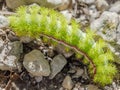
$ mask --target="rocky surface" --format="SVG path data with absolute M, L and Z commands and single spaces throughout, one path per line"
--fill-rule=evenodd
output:
M 22 5 L 29 5 L 35 3 L 40 5 L 41 6 L 50 7 L 54 8 L 65 3 L 69 3 L 69 0 L 56 0 L 58 1 L 54 0 L 43 0 L 45 1 L 41 0 L 15 0 L 14 2 L 11 0 L 6 0 L 7 7 L 14 10 L 16 8 Z
M 118 13 L 119 15 L 120 13 L 120 1 L 118 1 L 113 4 L 112 5 L 109 10 L 109 11 Z
M 18 41 L 12 42 L 8 42 L 6 43 L 2 40 L 0 40 L 1 44 L 0 42 L 0 69 L 3 70 L 12 70 L 16 69 L 21 70 L 21 67 L 19 62 L 20 56 L 22 53 L 23 48 L 22 47 L 22 43 L 21 43 Z
M 51 70 L 50 79 L 53 79 L 56 75 L 57 74 L 62 70 L 65 65 L 66 65 L 67 61 L 62 55 L 59 55 L 55 56 L 50 64 L 51 66 Z
M 101 11 L 101 12 L 106 10 L 110 7 L 109 6 L 106 0 L 97 0 L 95 1 L 97 9 Z
M 28 72 L 32 74 L 34 76 L 49 76 L 50 72 L 50 67 L 47 60 L 45 60 L 44 55 L 38 50 L 34 50 L 25 55 L 23 63 L 24 67 L 26 68 Z
M 90 5 L 96 2 L 94 1 L 96 0 L 79 0 L 79 1 Z
M 85 90 L 85 89 L 82 85 L 81 87 L 81 83 L 78 83 L 74 85 L 76 86 L 72 89 L 75 90 Z
M 116 34 L 116 30 L 118 26 L 119 22 L 119 15 L 117 13 L 105 11 L 105 12 L 102 13 L 100 17 L 101 18 L 99 18 L 95 20 L 91 23 L 91 29 L 93 30 L 97 30 L 98 34 L 102 37 L 109 42 L 111 42 L 115 40 L 117 35 Z
M 98 35 L 102 37 L 102 38 L 108 42 L 109 42 L 112 47 L 112 51 L 114 52 L 116 56 L 114 57 L 116 57 L 115 61 L 118 63 L 120 63 L 120 50 L 119 52 L 120 44 L 120 16 L 115 12 L 104 11 L 99 18 L 92 21 L 91 24 L 91 28 L 92 30 L 96 30 Z
M 9 22 L 7 18 L 1 15 L 0 16 L 0 28 L 7 28 L 9 26 Z
M 94 85 L 88 85 L 86 86 L 87 90 L 101 90 L 99 89 L 98 88 L 98 87 Z
M 104 11 L 98 19 L 95 20 L 101 19 L 99 20 L 103 21 L 98 23 L 104 24 L 105 21 L 111 22 L 111 23 L 115 24 L 116 27 L 119 21 L 119 15 L 117 13 L 106 11 Z M 99 28 L 93 28 L 91 29 L 95 29 L 99 30 L 100 29 L 100 25 Z M 96 27 L 96 26 L 95 25 L 95 27 Z
M 65 47 L 61 45 L 54 47 L 48 43 L 42 42 L 42 38 L 40 39 L 35 40 L 28 38 L 25 37 L 19 38 L 13 32 L 8 29 L 5 28 L 9 26 L 9 23 L 5 16 L 0 16 L 0 70 L 0 90 L 5 90 L 3 89 L 10 85 L 7 84 L 9 84 L 9 80 L 13 80 L 10 86 L 11 89 L 18 90 L 16 89 L 23 90 L 120 90 L 120 71 L 119 73 L 120 67 L 120 14 L 119 16 L 120 11 L 119 6 L 120 8 L 120 1 L 116 0 L 43 0 L 45 1 L 37 0 L 6 0 L 7 8 L 14 10 L 17 7 L 21 5 L 26 5 L 36 3 L 42 6 L 50 7 L 58 9 L 68 20 L 69 21 L 73 18 L 74 18 L 80 23 L 83 30 L 90 25 L 91 30 L 95 30 L 99 36 L 106 40 L 109 44 L 110 49 L 112 50 L 115 55 L 115 60 L 116 60 L 115 64 L 118 69 L 118 74 L 116 74 L 115 78 L 112 84 L 101 87 L 98 85 L 93 83 L 90 76 L 89 77 L 89 73 L 87 70 L 87 65 L 85 65 L 81 62 L 83 58 L 81 56 L 80 60 L 76 59 L 72 50 L 68 51 L 69 52 L 65 51 Z M 6 6 L 2 6 L 2 11 L 6 10 Z M 74 1 L 71 4 L 70 1 Z M 1 1 L 0 4 L 1 6 Z
M 94 1 L 90 0 L 91 3 L 89 5 L 85 5 L 89 3 L 85 0 L 79 0 L 74 7 L 75 8 L 73 12 L 73 16 L 75 16 L 77 21 L 81 23 L 79 24 L 82 24 L 84 30 L 85 25 L 86 26 L 90 27 L 88 26 L 90 25 L 91 30 L 95 30 L 95 33 L 96 31 L 98 36 L 99 36 L 108 42 L 109 42 L 109 47 L 110 45 L 111 49 L 115 55 L 116 58 L 115 59 L 118 64 L 120 61 L 120 20 L 119 9 L 120 11 L 119 6 L 119 1 L 115 0 L 116 1 L 111 0 L 113 1 L 105 0 L 95 0 L 93 4 L 92 2 Z M 84 7 L 81 6 L 83 5 Z
M 79 78 L 83 75 L 84 71 L 84 70 L 80 68 L 76 68 L 76 73 L 71 77 L 74 78 Z
M 70 76 L 66 76 L 64 80 L 63 81 L 62 86 L 66 89 L 71 90 L 73 88 L 73 84 L 72 80 Z

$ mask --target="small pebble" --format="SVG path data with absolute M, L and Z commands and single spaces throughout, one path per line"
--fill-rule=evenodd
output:
M 62 86 L 66 89 L 71 90 L 73 87 L 73 83 L 70 76 L 66 76 L 64 80 L 63 81 Z

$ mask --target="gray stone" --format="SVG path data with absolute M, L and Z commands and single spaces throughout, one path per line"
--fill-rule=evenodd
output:
M 105 85 L 104 90 L 115 90 L 113 88 L 109 86 L 106 86 Z
M 102 29 L 103 24 L 103 20 L 100 18 L 97 19 L 91 22 L 91 26 L 90 24 L 91 30 L 97 30 L 95 31 L 100 30 L 101 27 Z
M 3 39 L 2 40 L 2 36 L 5 36 L 6 34 L 6 32 L 2 29 L 0 29 L 0 54 L 3 49 L 4 43 L 5 43 Z
M 72 69 L 68 71 L 68 73 L 73 74 L 77 71 L 73 69 Z
M 64 80 L 63 81 L 62 85 L 65 89 L 70 90 L 73 88 L 73 83 L 70 76 L 66 76 Z
M 19 37 L 15 35 L 15 33 L 13 31 L 9 31 L 8 36 L 7 34 L 8 39 L 12 42 L 17 41 L 19 41 Z
M 50 46 L 47 54 L 49 57 L 53 57 L 55 54 L 53 50 L 53 46 Z
M 87 90 L 100 90 L 97 86 L 93 85 L 87 85 Z
M 70 22 L 72 17 L 72 13 L 67 10 L 63 10 L 65 11 L 61 11 L 61 12 L 66 18 L 68 22 Z
M 82 2 L 88 4 L 92 4 L 96 1 L 94 0 L 79 0 L 79 2 Z
M 56 44 L 55 50 L 59 53 L 64 55 L 66 59 L 67 58 L 68 58 L 74 54 L 74 52 L 70 50 L 68 51 L 66 51 L 64 46 L 60 44 L 58 44 L 57 46 Z
M 88 4 L 92 4 L 96 1 L 94 0 L 85 0 L 85 3 Z
M 117 39 L 116 37 L 117 41 L 117 44 L 120 45 L 120 21 L 119 24 L 117 28 Z
M 11 0 L 6 0 L 7 7 L 11 9 L 15 9 L 20 6 L 23 5 L 29 5 L 35 3 L 39 4 L 40 6 L 51 7 L 55 7 L 61 4 L 64 4 L 62 3 L 67 1 L 67 2 L 70 0 L 13 0 L 15 1 Z
M 41 76 L 37 77 L 37 75 L 35 78 L 36 82 L 40 83 L 38 82 L 42 81 L 43 77 Z
M 6 44 L 3 44 L 2 48 L 3 47 L 2 51 L 1 49 L 0 58 L 0 69 L 3 70 L 9 70 L 16 69 L 21 70 L 21 66 L 18 60 L 20 59 L 20 54 L 21 54 L 23 49 L 22 44 L 18 41 L 16 41 L 12 43 L 10 42 Z
M 56 55 L 58 56 L 55 56 L 51 62 L 50 66 L 51 64 L 51 73 L 49 78 L 52 79 L 61 71 L 66 64 L 67 62 L 65 58 L 61 55 Z
M 109 7 L 109 5 L 106 0 L 96 0 L 96 3 L 95 1 L 97 9 L 101 11 L 104 11 L 108 9 Z
M 0 54 L 2 52 L 4 44 L 4 41 L 0 39 Z
M 80 84 L 82 83 L 77 82 L 74 87 L 73 90 L 87 90 L 84 88 L 85 87 Z
M 22 52 L 23 54 L 23 46 L 21 42 L 20 41 L 16 41 L 12 43 L 12 48 L 13 48 L 10 52 L 11 55 L 14 55 L 18 57 L 19 59 Z
M 71 77 L 74 78 L 78 78 L 82 76 L 84 72 L 84 70 L 80 68 L 77 68 L 76 73 Z
M 103 12 L 101 16 L 99 16 L 101 17 L 97 19 L 90 23 L 92 24 L 90 26 L 92 30 L 97 30 L 97 33 L 102 37 L 109 42 L 114 41 L 116 38 L 116 28 L 118 27 L 119 21 L 119 15 L 117 13 L 105 11 L 106 12 Z
M 44 60 L 44 55 L 38 50 L 34 50 L 25 55 L 23 63 L 24 67 L 26 68 L 28 72 L 32 74 L 34 76 L 49 76 L 50 72 L 50 67 L 48 62 L 45 58 Z
M 120 1 L 118 1 L 114 3 L 109 10 L 109 11 L 113 12 L 120 13 Z
M 63 2 L 61 1 L 65 2 L 63 1 L 67 1 L 69 0 L 47 0 L 47 2 L 55 4 L 61 4 Z
M 0 28 L 7 28 L 9 26 L 9 22 L 7 18 L 3 16 L 0 15 Z
M 88 9 L 89 9 L 88 12 L 89 10 L 90 20 L 91 21 L 92 21 L 99 17 L 100 15 L 100 11 L 97 11 L 96 6 L 95 5 L 91 5 Z
M 117 13 L 106 11 L 104 11 L 101 16 L 100 18 L 104 20 L 104 22 L 108 20 L 108 22 L 112 22 L 110 23 L 114 24 L 115 28 L 118 24 L 119 22 L 119 15 Z
M 25 5 L 26 4 L 25 0 L 13 0 L 15 1 L 11 0 L 6 0 L 7 7 L 11 9 L 14 9 L 22 5 Z

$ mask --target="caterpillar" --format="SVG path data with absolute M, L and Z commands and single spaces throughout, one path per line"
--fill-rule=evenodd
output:
M 34 6 L 29 7 L 25 6 L 21 6 L 16 10 L 16 14 L 12 15 L 8 17 L 10 21 L 10 26 L 13 31 L 19 36 L 26 36 L 34 38 L 38 38 L 41 36 L 45 37 L 54 41 L 58 43 L 60 43 L 69 48 L 74 50 L 77 54 L 82 55 L 83 55 L 89 64 L 88 66 L 90 75 L 93 76 L 93 81 L 103 86 L 107 84 L 113 83 L 112 82 L 114 77 L 117 72 L 117 70 L 114 64 L 113 63 L 114 61 L 113 54 L 107 46 L 107 44 L 104 40 L 100 39 L 99 40 L 95 40 L 95 33 L 91 30 L 86 30 L 86 32 L 82 32 L 84 31 L 80 30 L 80 26 L 75 20 L 71 20 L 70 22 L 67 21 L 65 17 L 58 12 L 44 7 Z

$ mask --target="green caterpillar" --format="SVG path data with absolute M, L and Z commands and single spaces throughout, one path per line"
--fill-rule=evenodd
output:
M 58 43 L 60 43 L 66 46 L 71 49 L 73 49 L 76 53 L 84 56 L 87 61 L 89 61 L 89 72 L 92 77 L 93 75 L 93 80 L 94 82 L 104 86 L 104 85 L 109 84 L 112 82 L 113 78 L 117 71 L 115 65 L 113 64 L 114 60 L 112 53 L 107 47 L 107 44 L 101 39 L 100 39 L 97 41 L 94 40 L 94 32 L 90 30 L 87 30 L 86 33 L 80 30 L 79 27 L 78 23 L 73 20 L 70 22 L 67 21 L 64 16 L 63 16 L 59 13 L 51 9 L 43 8 L 45 7 L 33 6 L 30 7 L 24 6 L 18 8 L 15 15 L 11 16 L 9 16 L 10 24 L 10 26 L 18 36 L 28 36 L 34 38 L 39 38 L 40 35 L 57 42 Z

